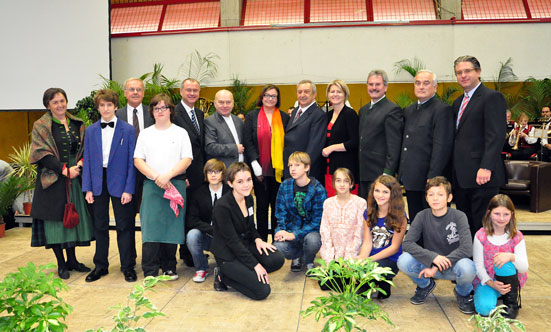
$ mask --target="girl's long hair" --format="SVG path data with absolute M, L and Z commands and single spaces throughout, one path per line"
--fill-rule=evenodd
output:
M 377 224 L 378 214 L 378 206 L 374 197 L 374 189 L 377 183 L 379 183 L 387 187 L 390 191 L 390 195 L 388 213 L 385 219 L 385 226 L 390 229 L 396 232 L 401 232 L 405 214 L 404 209 L 404 205 L 401 188 L 397 180 L 393 177 L 389 175 L 380 175 L 372 184 L 369 193 L 367 202 L 368 206 L 367 215 L 367 224 L 372 228 Z
M 509 233 L 509 238 L 513 238 L 517 233 L 515 208 L 513 203 L 509 196 L 502 194 L 495 195 L 490 201 L 488 208 L 483 218 L 482 223 L 484 229 L 488 235 L 493 235 L 495 230 L 494 229 L 491 217 L 491 211 L 498 207 L 504 207 L 511 212 L 511 218 L 508 225 L 506 226 L 505 231 Z

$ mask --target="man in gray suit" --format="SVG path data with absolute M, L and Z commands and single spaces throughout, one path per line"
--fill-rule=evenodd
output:
M 244 124 L 239 118 L 231 113 L 234 106 L 233 94 L 229 91 L 224 89 L 218 91 L 215 96 L 214 103 L 216 111 L 213 115 L 208 117 L 204 120 L 205 128 L 205 146 L 206 160 L 213 158 L 220 160 L 225 163 L 226 167 L 235 162 L 239 161 L 244 162 L 243 130 Z
M 127 100 L 127 105 L 117 110 L 116 115 L 118 118 L 132 125 L 136 128 L 136 136 L 138 136 L 140 131 L 154 124 L 154 120 L 153 119 L 148 111 L 148 106 L 142 104 L 144 96 L 144 84 L 142 80 L 138 78 L 130 78 L 125 81 L 124 88 L 124 95 Z
M 369 73 L 367 84 L 368 93 L 371 98 L 371 102 L 363 106 L 359 111 L 359 131 L 360 135 L 359 150 L 359 166 L 360 172 L 359 193 L 361 197 L 367 199 L 371 184 L 377 177 L 383 174 L 395 176 L 398 166 L 400 153 L 403 124 L 403 113 L 400 107 L 387 99 L 385 94 L 388 87 L 388 75 L 382 70 L 374 70 Z

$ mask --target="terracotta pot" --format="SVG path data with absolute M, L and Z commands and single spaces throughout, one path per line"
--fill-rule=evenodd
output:
M 5 235 L 5 223 L 1 223 L 3 224 L 0 224 L 0 238 L 4 237 Z
M 24 202 L 23 204 L 24 214 L 26 215 L 30 215 L 32 207 L 32 202 Z

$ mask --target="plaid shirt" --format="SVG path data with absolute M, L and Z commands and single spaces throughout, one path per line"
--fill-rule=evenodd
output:
M 306 216 L 301 217 L 294 203 L 294 186 L 295 180 L 291 178 L 284 181 L 280 186 L 276 200 L 275 215 L 278 222 L 275 233 L 281 230 L 293 233 L 298 240 L 302 240 L 309 232 L 319 232 L 323 209 L 323 204 L 327 197 L 327 193 L 325 189 L 315 178 L 311 177 L 307 190 L 303 205 Z

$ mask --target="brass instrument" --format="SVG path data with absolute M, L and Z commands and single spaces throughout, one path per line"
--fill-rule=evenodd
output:
M 515 144 L 512 148 L 512 150 L 518 150 L 519 148 L 520 133 L 524 130 L 524 126 L 520 127 L 520 126 L 516 129 L 518 129 L 516 136 Z

